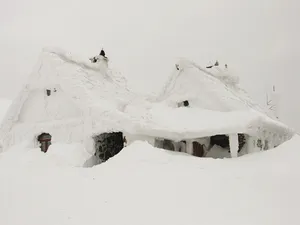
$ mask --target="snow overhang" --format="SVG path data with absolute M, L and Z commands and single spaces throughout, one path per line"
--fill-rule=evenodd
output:
M 135 124 L 135 132 L 138 134 L 149 135 L 149 136 L 166 138 L 174 140 L 191 139 L 211 136 L 219 134 L 225 134 L 242 133 L 252 135 L 254 135 L 262 129 L 272 133 L 277 133 L 281 135 L 292 135 L 293 131 L 262 114 L 258 113 L 253 110 L 249 110 L 226 112 L 222 112 L 199 109 L 187 108 L 180 108 L 154 107 L 143 112 L 140 111 L 139 120 L 135 119 L 135 121 L 140 121 Z M 137 109 L 131 108 L 130 112 L 138 114 Z

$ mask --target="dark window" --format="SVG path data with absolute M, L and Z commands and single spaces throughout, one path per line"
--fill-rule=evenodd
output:
M 229 149 L 229 137 L 226 135 L 215 135 L 210 138 L 210 142 L 211 146 L 216 145 L 217 145 L 223 148 L 228 149 Z M 245 135 L 243 134 L 238 134 L 239 148 L 238 152 L 240 152 L 245 144 L 246 142 Z
M 51 95 L 51 90 L 47 89 L 46 91 L 48 97 L 49 96 Z
M 184 102 L 183 100 L 183 105 L 186 107 L 190 106 L 189 105 L 189 101 L 185 100 Z
M 229 137 L 226 135 L 214 135 L 216 136 L 212 136 L 210 139 L 211 145 L 214 146 L 212 145 L 217 145 L 223 148 L 229 149 Z
M 202 145 L 197 142 L 193 142 L 193 154 L 194 156 L 203 157 L 204 155 L 204 150 L 203 145 Z
M 188 100 L 184 100 L 186 101 L 183 101 L 177 104 L 179 108 L 180 107 L 188 107 L 190 105 Z
M 42 133 L 42 134 L 38 136 L 38 141 L 40 144 L 41 151 L 46 152 L 47 152 L 48 149 L 51 144 L 51 138 L 52 138 L 50 134 L 48 133 Z
M 175 149 L 172 141 L 170 140 L 165 139 L 163 142 L 163 149 L 174 151 Z
M 160 148 L 167 150 L 175 151 L 175 147 L 173 143 L 173 141 L 166 139 L 156 139 L 155 142 L 155 147 Z

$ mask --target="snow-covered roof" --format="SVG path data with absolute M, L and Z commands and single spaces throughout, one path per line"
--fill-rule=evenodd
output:
M 252 109 L 248 110 L 238 110 L 226 112 L 215 111 L 197 108 L 188 108 L 184 107 L 180 108 L 172 108 L 162 104 L 155 104 L 150 108 L 140 108 L 132 106 L 127 107 L 126 111 L 136 122 L 134 130 L 138 133 L 148 135 L 167 138 L 175 140 L 179 140 L 191 138 L 207 137 L 219 134 L 244 133 L 254 135 L 261 130 L 265 130 L 266 132 L 277 133 L 284 136 L 285 135 L 289 136 L 294 132 L 289 128 L 280 122 L 275 121 L 263 114 Z
M 44 49 L 40 55 L 38 62 L 23 88 L 17 97 L 13 102 L 7 113 L 1 126 L 0 135 L 2 135 L 10 131 L 13 125 L 18 119 L 19 115 L 24 103 L 27 99 L 30 92 L 35 89 L 46 89 L 56 87 L 63 89 L 71 101 L 75 103 L 83 112 L 91 108 L 95 107 L 99 110 L 106 111 L 112 111 L 117 110 L 127 104 L 135 95 L 126 88 L 126 79 L 116 72 L 107 67 L 108 66 L 104 63 L 91 64 L 88 60 L 81 60 L 61 50 L 55 49 Z
M 289 128 L 265 115 L 262 109 L 249 98 L 242 89 L 228 84 L 223 80 L 216 77 L 208 71 L 187 60 L 182 60 L 178 63 L 179 70 L 175 69 L 160 95 L 154 100 L 149 100 L 132 92 L 127 88 L 126 79 L 112 69 L 104 62 L 93 64 L 87 60 L 81 60 L 60 50 L 46 49 L 41 54 L 39 61 L 28 81 L 19 95 L 13 102 L 1 127 L 1 136 L 9 132 L 18 119 L 21 109 L 31 90 L 58 87 L 62 89 L 68 96 L 82 111 L 82 117 L 92 117 L 94 121 L 105 121 L 100 124 L 102 131 L 105 123 L 108 129 L 117 129 L 135 133 L 141 133 L 146 135 L 167 137 L 172 139 L 202 137 L 216 134 L 241 132 L 250 133 L 260 128 L 269 129 L 276 132 L 292 134 Z M 188 108 L 177 108 L 177 102 L 188 100 L 192 105 Z
M 177 63 L 179 70 L 174 68 L 173 74 L 171 74 L 158 99 L 158 100 L 166 102 L 172 105 L 182 101 L 187 100 L 191 103 L 191 107 L 227 112 L 228 111 L 238 110 L 253 109 L 265 113 L 264 110 L 249 97 L 244 90 L 237 85 L 237 78 L 230 75 L 228 71 L 219 68 L 205 69 L 193 62 L 188 60 L 181 60 Z

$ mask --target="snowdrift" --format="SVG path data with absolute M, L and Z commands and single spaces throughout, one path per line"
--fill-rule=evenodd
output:
M 298 149 L 300 139 L 297 135 L 290 141 L 273 150 L 234 159 L 218 160 L 192 157 L 186 154 L 167 151 L 155 148 L 145 142 L 136 142 L 131 145 L 105 163 L 91 168 L 75 168 L 69 164 L 63 165 L 59 158 L 44 154 L 46 161 L 40 161 L 41 153 L 32 154 L 32 150 L 22 151 L 9 151 L 0 155 L 0 208 L 1 214 L 0 223 L 8 225 L 25 224 L 37 225 L 42 224 L 78 225 L 87 224 L 150 224 L 199 224 L 236 225 L 245 224 L 266 225 L 299 224 L 300 220 L 298 215 L 300 198 L 298 194 L 300 186 L 299 161 L 300 153 Z M 57 146 L 56 157 L 64 150 L 65 146 Z

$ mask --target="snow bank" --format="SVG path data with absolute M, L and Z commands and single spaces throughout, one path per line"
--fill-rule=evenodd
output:
M 218 160 L 193 157 L 185 154 L 166 151 L 154 148 L 145 142 L 135 142 L 105 163 L 88 169 L 81 168 L 63 167 L 55 162 L 58 158 L 51 158 L 53 165 L 41 160 L 41 152 L 33 150 L 26 150 L 10 151 L 0 155 L 0 210 L 1 214 L 0 223 L 8 225 L 26 224 L 37 225 L 43 224 L 78 225 L 86 224 L 90 225 L 102 223 L 107 225 L 118 224 L 150 224 L 172 224 L 176 225 L 189 224 L 239 225 L 243 224 L 256 225 L 278 225 L 287 224 L 296 225 L 300 223 L 299 210 L 300 169 L 298 160 L 300 156 L 298 149 L 300 138 L 296 137 L 279 148 L 270 151 L 241 157 L 236 159 Z
M 6 152 L 0 155 L 0 162 L 1 166 L 11 166 L 20 168 L 23 167 L 31 167 L 35 168 L 42 167 L 40 168 L 50 167 L 83 167 L 85 163 L 92 155 L 86 152 L 83 145 L 78 143 L 70 144 L 57 143 L 50 146 L 47 153 L 42 152 L 39 148 L 32 148 L 30 142 L 22 142 L 21 144 L 15 145 Z

